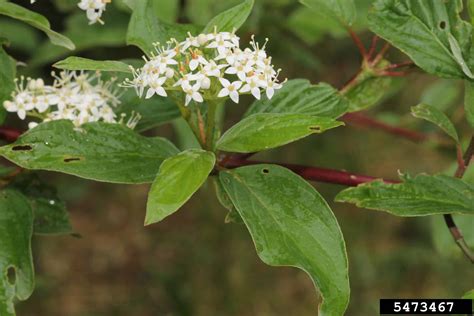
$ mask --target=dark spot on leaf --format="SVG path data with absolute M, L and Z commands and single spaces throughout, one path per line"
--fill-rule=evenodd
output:
M 321 132 L 321 127 L 317 126 L 311 126 L 309 127 L 310 131 L 317 132 Z
M 33 149 L 30 145 L 15 145 L 17 146 L 13 146 L 12 149 L 14 151 L 29 151 Z
M 16 283 L 16 272 L 15 268 L 11 266 L 7 270 L 7 277 L 8 281 L 11 285 L 15 285 Z
M 439 26 L 443 31 L 446 27 L 446 21 L 440 21 Z
M 269 173 L 269 169 L 265 168 L 263 170 L 262 168 L 262 173 L 267 174 Z
M 63 161 L 66 163 L 77 161 L 79 161 L 82 159 L 80 158 L 65 158 Z

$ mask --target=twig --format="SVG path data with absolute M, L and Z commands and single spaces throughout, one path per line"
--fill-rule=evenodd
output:
M 364 60 L 367 59 L 367 55 L 368 56 L 365 48 L 361 40 L 354 31 L 350 28 L 347 29 L 347 30 L 351 37 L 354 42 L 358 48 L 360 53 Z
M 375 52 L 377 44 L 379 37 L 376 35 L 374 35 L 372 39 L 371 45 L 367 56 L 367 59 L 370 60 Z
M 383 58 L 385 54 L 390 47 L 390 44 L 387 42 L 386 42 L 380 51 L 371 62 L 372 67 L 373 66 L 378 64 Z
M 470 249 L 465 240 L 460 230 L 455 223 L 453 218 L 451 214 L 445 214 L 444 217 L 445 222 L 453 238 L 467 258 L 474 264 L 474 252 Z M 463 177 L 474 155 L 474 137 L 472 137 L 463 158 L 462 154 L 462 150 L 460 146 L 457 147 L 457 155 L 458 167 L 455 173 L 455 177 L 459 178 Z
M 382 69 L 383 71 L 387 70 L 396 69 L 404 67 L 411 67 L 415 65 L 414 62 L 410 61 L 406 61 L 397 64 L 393 64 L 389 65 L 383 69 Z
M 0 127 L 0 139 L 2 139 L 5 141 L 9 142 L 13 142 L 17 140 L 18 138 L 22 133 L 22 132 L 16 129 L 9 127 L 8 127 L 2 126 L 4 127 Z
M 430 136 L 419 132 L 403 128 L 390 125 L 367 116 L 361 113 L 355 112 L 351 112 L 353 113 L 348 113 L 343 116 L 342 119 L 345 123 L 352 124 L 382 130 L 390 134 L 396 135 L 412 141 L 418 143 L 428 140 Z
M 231 169 L 243 166 L 268 163 L 282 166 L 291 170 L 302 177 L 307 180 L 352 186 L 356 186 L 360 184 L 370 182 L 376 180 L 381 180 L 387 183 L 397 183 L 400 181 L 389 180 L 365 175 L 361 175 L 339 170 L 317 167 L 312 167 L 293 164 L 268 162 L 262 161 L 239 159 L 232 156 L 229 158 L 220 162 L 220 166 L 222 167 Z

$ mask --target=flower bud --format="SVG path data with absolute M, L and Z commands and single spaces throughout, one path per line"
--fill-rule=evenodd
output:
M 167 68 L 166 71 L 165 76 L 168 78 L 170 78 L 174 76 L 174 70 L 170 68 Z
M 204 89 L 209 89 L 211 84 L 211 82 L 209 78 L 208 77 L 204 77 L 201 82 L 201 88 Z
M 199 45 L 202 46 L 208 41 L 208 37 L 204 34 L 200 34 L 197 39 Z

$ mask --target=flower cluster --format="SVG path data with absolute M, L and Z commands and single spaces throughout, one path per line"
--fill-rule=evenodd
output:
M 172 39 L 168 42 L 166 47 L 161 47 L 156 43 L 156 51 L 151 58 L 145 58 L 145 65 L 139 69 L 133 69 L 134 78 L 125 81 L 123 86 L 134 87 L 139 95 L 149 98 L 156 94 L 162 96 L 167 96 L 167 91 L 177 91 L 184 92 L 186 106 L 193 100 L 198 103 L 217 98 L 230 97 L 235 103 L 239 103 L 239 94 L 252 94 L 255 98 L 260 99 L 263 90 L 269 99 L 274 95 L 275 90 L 279 89 L 282 85 L 277 78 L 280 70 L 275 70 L 270 58 L 265 51 L 266 42 L 261 48 L 252 36 L 251 48 L 240 49 L 239 38 L 232 32 L 215 32 L 208 34 L 201 34 L 195 37 L 188 33 L 188 37 L 182 42 Z
M 82 72 L 70 72 L 64 71 L 57 75 L 53 72 L 54 81 L 52 85 L 46 85 L 42 79 L 21 78 L 16 80 L 16 88 L 12 95 L 12 99 L 4 102 L 5 109 L 9 112 L 16 112 L 19 118 L 23 120 L 27 116 L 38 118 L 42 121 L 49 121 L 63 119 L 71 120 L 77 127 L 88 122 L 102 121 L 112 123 L 125 123 L 129 128 L 134 128 L 140 117 L 134 114 L 126 123 L 123 116 L 117 121 L 117 116 L 112 109 L 120 103 L 118 98 L 117 91 L 112 88 L 114 80 L 106 81 L 101 80 L 100 73 L 89 74 Z M 28 127 L 32 128 L 39 123 L 31 122 Z
M 101 17 L 106 8 L 107 3 L 111 3 L 111 0 L 80 0 L 79 5 L 78 3 L 79 8 L 85 11 L 90 24 L 94 24 L 94 23 L 98 22 L 101 24 L 105 23 L 101 20 Z

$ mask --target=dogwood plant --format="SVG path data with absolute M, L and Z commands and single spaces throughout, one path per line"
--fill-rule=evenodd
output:
M 37 181 L 35 170 L 55 171 L 99 182 L 127 184 L 150 184 L 144 220 L 146 226 L 159 223 L 179 210 L 200 188 L 213 190 L 226 215 L 225 223 L 238 222 L 250 232 L 259 258 L 268 265 L 296 267 L 306 272 L 319 292 L 319 316 L 340 316 L 345 314 L 350 298 L 348 259 L 343 233 L 329 203 L 308 181 L 326 182 L 351 187 L 340 191 L 335 200 L 401 217 L 443 217 L 461 253 L 474 263 L 474 256 L 456 223 L 474 215 L 474 185 L 465 176 L 474 154 L 474 91 L 471 23 L 461 17 L 473 12 L 463 12 L 462 1 L 412 0 L 376 0 L 369 11 L 368 26 L 375 34 L 368 50 L 353 29 L 356 13 L 354 1 L 312 0 L 301 1 L 315 19 L 323 13 L 329 26 L 347 30 L 363 58 L 359 71 L 339 89 L 327 83 L 312 84 L 304 78 L 279 79 L 280 69 L 274 67 L 267 38 L 261 46 L 255 38 L 266 37 L 263 30 L 255 36 L 238 30 L 252 12 L 254 0 L 245 0 L 212 18 L 205 26 L 164 21 L 157 17 L 161 1 L 121 1 L 117 17 L 129 19 L 126 32 L 121 29 L 116 43 L 137 46 L 126 51 L 126 60 L 97 60 L 71 56 L 52 65 L 63 70 L 52 79 L 17 76 L 16 71 L 35 73 L 34 65 L 42 60 L 56 61 L 64 53 L 46 46 L 31 58 L 31 64 L 19 63 L 0 45 L 0 124 L 8 111 L 21 120 L 32 118 L 18 129 L 0 126 L 0 155 L 17 167 L 0 166 L 0 316 L 15 316 L 14 302 L 28 299 L 35 287 L 31 243 L 33 234 L 69 234 L 73 232 L 65 205 L 54 192 Z M 382 130 L 418 143 L 429 142 L 445 149 L 452 157 L 455 170 L 431 175 L 423 173 L 414 176 L 400 172 L 397 180 L 357 174 L 335 169 L 256 160 L 252 156 L 331 129 L 340 128 L 346 124 L 357 124 Z M 464 109 L 455 112 L 456 128 L 443 109 L 424 103 L 412 107 L 411 115 L 437 125 L 442 132 L 434 135 L 398 126 L 368 116 L 360 111 L 377 106 L 398 87 L 392 77 L 405 77 L 413 68 L 433 76 L 462 82 L 465 87 Z M 52 30 L 45 17 L 6 0 L 0 0 L 0 14 L 29 24 L 45 33 L 53 44 L 70 49 L 76 48 L 72 40 Z M 79 7 L 85 11 L 91 23 L 100 22 L 108 1 L 80 0 Z M 294 49 L 286 30 L 277 43 L 285 45 L 283 59 L 303 53 L 305 61 L 312 58 L 301 45 Z M 170 122 L 183 142 L 178 146 L 168 139 L 155 136 L 153 128 Z M 387 58 L 388 43 L 405 54 L 406 61 L 394 64 Z M 87 48 L 92 37 L 82 40 L 82 29 L 67 32 L 76 38 L 78 51 Z M 242 118 L 227 120 L 226 115 L 236 104 L 242 109 L 248 105 Z M 256 20 L 267 14 L 262 3 L 250 27 L 256 30 Z M 313 32 L 303 32 L 305 37 L 311 37 Z M 241 42 L 249 42 L 249 47 L 241 47 Z M 336 73 L 343 69 L 334 64 Z M 40 56 L 46 50 L 51 56 Z

